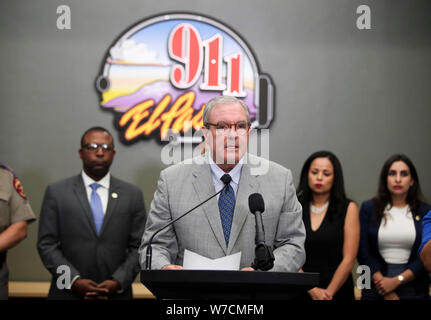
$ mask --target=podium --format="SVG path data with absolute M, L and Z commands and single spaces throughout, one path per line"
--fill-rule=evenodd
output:
M 194 299 L 198 300 L 217 299 L 264 300 L 282 300 L 291 299 L 304 292 L 318 285 L 319 277 L 319 273 L 299 273 L 277 272 L 247 271 L 179 270 L 143 270 L 141 273 L 141 282 L 155 295 L 157 299 Z

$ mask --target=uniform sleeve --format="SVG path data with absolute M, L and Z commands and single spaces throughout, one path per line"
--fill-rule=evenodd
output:
M 32 222 L 36 220 L 34 213 L 22 189 L 21 183 L 19 181 L 10 170 L 0 168 L 0 198 L 3 202 L 0 223 L 5 227 L 15 223 L 24 221 L 28 222 Z
M 11 193 L 10 205 L 11 213 L 11 224 L 24 221 L 30 223 L 36 220 L 35 215 L 29 203 L 28 199 L 24 199 L 14 188 Z

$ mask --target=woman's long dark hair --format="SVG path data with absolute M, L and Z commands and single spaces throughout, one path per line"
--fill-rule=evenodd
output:
M 394 154 L 386 160 L 381 170 L 379 180 L 377 195 L 373 199 L 375 207 L 373 219 L 375 223 L 379 224 L 384 217 L 384 212 L 385 208 L 388 204 L 392 205 L 392 198 L 387 186 L 387 179 L 390 168 L 395 161 L 403 161 L 409 168 L 410 174 L 414 182 L 408 191 L 406 201 L 413 213 L 418 212 L 420 206 L 423 201 L 423 197 L 420 186 L 419 179 L 416 169 L 411 160 L 405 154 Z
M 344 181 L 341 163 L 333 153 L 329 151 L 317 151 L 309 156 L 302 167 L 299 184 L 297 191 L 298 200 L 299 200 L 305 212 L 309 212 L 309 205 L 312 200 L 312 191 L 309 186 L 308 179 L 308 173 L 312 162 L 317 158 L 328 158 L 332 164 L 334 169 L 334 178 L 329 200 L 330 204 L 327 213 L 330 219 L 333 212 L 339 212 L 338 206 L 343 205 L 347 200 L 345 192 Z M 333 208 L 336 210 L 329 210 L 329 208 Z

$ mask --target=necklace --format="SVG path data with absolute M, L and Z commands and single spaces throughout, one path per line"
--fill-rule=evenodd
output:
M 324 212 L 327 208 L 329 204 L 329 201 L 327 201 L 323 206 L 319 208 L 315 207 L 311 202 L 310 205 L 310 209 L 313 214 L 320 214 Z

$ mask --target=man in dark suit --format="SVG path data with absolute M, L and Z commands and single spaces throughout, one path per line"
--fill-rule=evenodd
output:
M 80 174 L 49 185 L 46 190 L 41 211 L 37 247 L 43 263 L 53 276 L 48 297 L 54 299 L 132 299 L 131 284 L 139 271 L 138 251 L 146 220 L 146 213 L 142 193 L 137 187 L 111 176 L 109 169 L 115 155 L 113 136 L 103 127 L 94 127 L 87 130 L 82 137 L 79 155 L 83 162 L 83 170 Z

